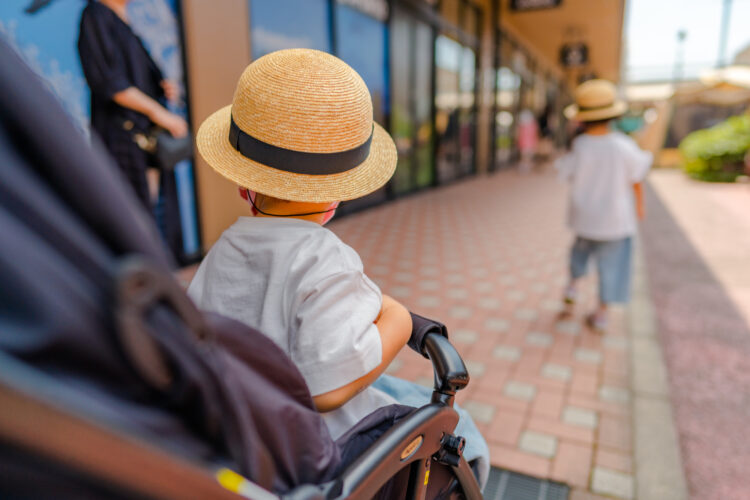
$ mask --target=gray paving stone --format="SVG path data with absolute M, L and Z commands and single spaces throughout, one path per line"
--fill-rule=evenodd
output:
M 505 284 L 507 285 L 516 283 L 517 279 L 514 276 L 508 275 L 500 278 L 500 283 Z
M 623 388 L 603 385 L 599 389 L 598 394 L 599 398 L 603 401 L 619 403 L 624 404 L 629 402 L 630 398 L 630 394 L 628 390 Z
M 478 304 L 482 309 L 496 310 L 501 307 L 501 301 L 493 297 L 484 297 L 479 300 Z
M 411 295 L 411 291 L 409 287 L 403 286 L 394 286 L 389 289 L 386 293 L 396 298 L 406 298 Z
M 541 375 L 546 378 L 549 378 L 564 381 L 569 381 L 572 377 L 572 368 L 567 366 L 551 363 L 547 363 L 542 366 Z
M 578 361 L 586 363 L 595 364 L 600 364 L 602 361 L 602 356 L 601 352 L 595 350 L 584 348 L 577 348 L 574 352 L 574 358 Z
M 625 337 L 619 336 L 605 335 L 602 339 L 602 343 L 606 348 L 618 350 L 623 350 L 627 349 L 628 345 L 628 339 Z
M 506 331 L 509 327 L 509 322 L 504 319 L 494 318 L 490 318 L 485 321 L 484 325 L 486 329 L 493 331 L 499 332 Z
M 414 277 L 412 273 L 406 272 L 398 272 L 394 274 L 394 279 L 399 282 L 406 283 L 410 283 L 414 281 Z
M 451 273 L 453 274 L 448 274 L 445 278 L 445 282 L 455 284 L 459 283 L 463 283 L 465 281 L 465 277 L 461 274 L 455 273 Z
M 474 268 L 471 270 L 471 274 L 476 277 L 485 277 L 490 272 L 485 268 Z
M 421 280 L 419 283 L 419 288 L 423 290 L 427 290 L 432 291 L 440 289 L 440 285 L 439 281 L 435 280 Z
M 532 345 L 543 347 L 547 347 L 552 344 L 554 339 L 551 335 L 541 332 L 531 332 L 526 335 L 525 340 L 526 343 Z
M 476 421 L 484 423 L 490 423 L 495 415 L 495 408 L 490 405 L 476 401 L 468 400 L 461 405 L 472 417 Z
M 401 269 L 404 269 L 409 270 L 413 269 L 413 261 L 408 259 L 401 259 L 397 262 L 397 266 Z
M 520 359 L 521 353 L 521 349 L 515 346 L 511 346 L 497 345 L 493 350 L 493 357 L 510 361 L 516 361 Z
M 439 268 L 431 266 L 425 266 L 420 269 L 420 274 L 424 276 L 437 276 L 441 273 L 440 272 Z
M 370 274 L 378 276 L 383 276 L 387 275 L 390 271 L 390 267 L 386 265 L 375 265 L 370 269 L 366 270 L 368 274 Z
M 422 296 L 417 299 L 418 305 L 422 307 L 438 307 L 441 302 L 440 298 L 435 296 Z
M 450 341 L 467 344 L 472 344 L 476 342 L 478 338 L 478 334 L 476 331 L 465 329 L 458 329 L 450 332 Z
M 589 409 L 581 408 L 573 406 L 567 406 L 563 409 L 562 418 L 563 422 L 574 425 L 591 429 L 595 429 L 598 425 L 598 417 L 597 413 Z
M 503 391 L 503 394 L 509 397 L 516 399 L 527 401 L 534 399 L 536 392 L 536 387 L 532 385 L 515 381 L 510 381 L 505 384 Z
M 523 273 L 524 276 L 528 278 L 533 278 L 537 276 L 538 274 L 538 272 L 534 269 L 526 269 Z
M 555 299 L 546 299 L 541 301 L 540 306 L 542 310 L 554 312 L 558 312 L 563 309 L 563 305 L 562 301 Z
M 458 288 L 454 288 L 456 289 L 450 289 L 445 292 L 448 297 L 452 299 L 464 299 L 468 297 L 468 291 L 464 289 Z
M 522 433 L 519 442 L 519 449 L 522 451 L 548 458 L 552 458 L 555 456 L 557 449 L 557 437 L 548 434 L 527 430 Z
M 621 472 L 600 467 L 595 467 L 593 473 L 591 483 L 591 489 L 594 493 L 614 496 L 623 499 L 629 500 L 634 498 L 634 480 L 632 475 L 626 474 Z
M 466 319 L 472 317 L 472 312 L 471 308 L 464 306 L 454 306 L 449 309 L 449 316 L 460 319 Z
M 581 330 L 581 325 L 574 321 L 558 321 L 555 326 L 557 332 L 569 335 L 578 335 Z
M 402 366 L 403 366 L 403 362 L 399 359 L 394 359 L 389 365 L 386 369 L 385 372 L 389 374 L 394 374 L 399 371 Z
M 464 362 L 470 376 L 473 377 L 481 377 L 485 373 L 486 369 L 486 365 L 481 362 L 467 359 Z
M 546 292 L 549 288 L 548 284 L 544 283 L 535 283 L 530 287 L 532 291 L 539 293 L 541 293 Z
M 515 317 L 521 320 L 532 321 L 538 318 L 538 314 L 535 310 L 527 308 L 522 308 L 516 310 L 514 314 Z
M 490 292 L 494 290 L 494 286 L 492 283 L 488 282 L 477 282 L 474 286 L 477 291 L 482 292 Z
M 526 296 L 526 295 L 523 291 L 517 290 L 511 290 L 506 293 L 506 297 L 511 300 L 518 301 L 519 301 L 523 300 Z

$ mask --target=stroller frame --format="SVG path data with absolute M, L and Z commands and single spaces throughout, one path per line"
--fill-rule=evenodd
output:
M 452 408 L 455 394 L 469 383 L 469 377 L 462 359 L 446 337 L 432 332 L 424 337 L 422 349 L 434 366 L 435 384 L 431 402 L 413 412 L 391 428 L 344 470 L 340 477 L 321 485 L 302 485 L 280 497 L 247 480 L 242 480 L 236 486 L 237 495 L 221 486 L 212 471 L 201 464 L 194 464 L 72 412 L 58 402 L 64 400 L 67 406 L 74 404 L 81 395 L 46 375 L 40 374 L 0 352 L 0 409 L 0 448 L 12 449 L 67 470 L 72 470 L 98 484 L 105 484 L 122 492 L 128 497 L 166 499 L 196 498 L 227 499 L 250 498 L 260 500 L 327 500 L 371 498 L 383 485 L 405 467 L 410 467 L 407 500 L 423 500 L 426 494 L 431 463 L 436 461 L 449 466 L 455 475 L 455 486 L 459 486 L 468 500 L 482 499 L 482 495 L 473 472 L 462 455 L 463 439 L 451 435 L 458 421 L 458 413 Z M 178 293 L 167 293 L 177 311 L 196 311 L 185 296 Z M 156 281 L 173 292 L 177 285 L 162 274 Z M 137 334 L 141 328 L 139 321 L 129 322 L 130 334 Z M 163 293 L 149 293 L 151 300 L 164 299 Z M 142 277 L 145 270 L 136 266 L 133 270 Z M 145 310 L 146 303 L 141 302 L 139 312 Z

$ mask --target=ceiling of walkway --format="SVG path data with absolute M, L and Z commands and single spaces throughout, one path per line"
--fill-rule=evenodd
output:
M 589 65 L 579 70 L 568 71 L 571 80 L 575 80 L 580 72 L 592 72 L 598 77 L 618 81 L 620 74 L 620 64 L 625 0 L 562 0 L 561 5 L 555 8 L 518 12 L 510 11 L 510 0 L 500 0 L 501 8 L 501 25 L 510 27 L 509 32 L 518 34 L 523 41 L 533 45 L 537 51 L 551 63 L 558 64 L 560 48 L 563 44 L 573 42 L 583 42 L 588 45 Z

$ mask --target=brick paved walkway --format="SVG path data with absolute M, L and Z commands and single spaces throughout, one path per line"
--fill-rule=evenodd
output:
M 488 177 L 482 177 L 418 195 L 336 221 L 329 227 L 361 254 L 367 273 L 388 293 L 414 311 L 446 322 L 454 343 L 466 361 L 472 378 L 469 388 L 459 395 L 458 401 L 471 412 L 490 444 L 492 464 L 530 475 L 562 481 L 574 487 L 572 498 L 599 498 L 588 491 L 625 498 L 633 497 L 631 419 L 628 364 L 628 343 L 621 311 L 616 311 L 609 332 L 602 337 L 581 326 L 582 317 L 595 302 L 593 278 L 584 284 L 579 314 L 571 321 L 557 321 L 561 292 L 566 280 L 566 257 L 571 237 L 564 226 L 565 190 L 550 174 L 521 176 L 511 171 Z M 393 374 L 431 387 L 432 375 L 429 363 L 405 349 L 388 370 Z

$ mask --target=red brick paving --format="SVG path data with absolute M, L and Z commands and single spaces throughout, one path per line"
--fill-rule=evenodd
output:
M 574 498 L 601 498 L 587 493 L 594 466 L 632 474 L 630 407 L 617 388 L 628 388 L 628 345 L 621 314 L 616 311 L 611 328 L 604 338 L 581 325 L 582 316 L 594 305 L 595 293 L 593 278 L 586 281 L 577 315 L 572 321 L 560 322 L 556 319 L 566 275 L 566 260 L 571 237 L 564 225 L 565 189 L 548 174 L 521 176 L 511 171 L 488 177 L 477 178 L 410 197 L 333 222 L 328 226 L 361 254 L 367 274 L 387 292 L 416 312 L 445 322 L 473 377 L 468 388 L 457 396 L 458 402 L 488 421 L 476 419 L 490 445 L 492 464 L 534 476 L 555 479 L 575 486 Z M 431 367 L 423 358 L 404 350 L 390 372 L 409 380 L 430 383 Z M 519 439 L 525 429 L 556 437 L 556 453 L 552 459 L 519 449 Z M 564 422 L 561 415 L 567 406 L 595 412 L 598 423 L 594 428 Z

